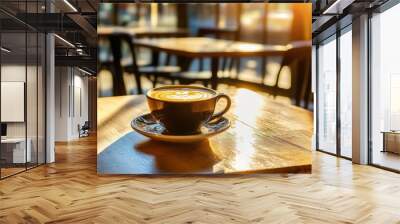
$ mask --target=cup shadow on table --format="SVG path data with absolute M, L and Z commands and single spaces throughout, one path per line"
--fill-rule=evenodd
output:
M 172 173 L 182 173 L 211 172 L 215 163 L 219 161 L 213 152 L 208 140 L 195 143 L 170 143 L 148 140 L 149 141 L 141 142 L 134 146 L 135 150 L 140 151 L 148 155 L 154 156 L 154 167 L 161 171 Z
M 98 154 L 97 165 L 97 170 L 98 174 L 213 174 L 213 166 L 221 161 L 214 153 L 208 140 L 195 143 L 170 143 L 151 140 L 135 132 L 130 132 L 119 139 Z

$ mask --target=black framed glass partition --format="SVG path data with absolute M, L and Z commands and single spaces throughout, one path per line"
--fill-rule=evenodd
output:
M 30 15 L 42 12 L 44 9 L 45 1 L 2 1 L 0 4 L 0 40 L 1 54 L 0 61 L 1 103 L 0 107 L 1 133 L 0 156 L 0 179 L 4 178 L 37 166 L 41 164 L 45 163 L 45 85 L 45 34 L 37 30 L 33 27 L 25 23 Z
M 317 94 L 317 108 L 316 112 L 317 120 L 316 128 L 317 132 L 316 146 L 317 150 L 349 159 L 352 157 L 352 28 L 351 23 L 340 29 L 336 29 L 332 35 L 316 44 L 316 50 Z

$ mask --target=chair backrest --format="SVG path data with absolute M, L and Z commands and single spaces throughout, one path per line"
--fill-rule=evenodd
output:
M 123 42 L 127 43 L 131 54 L 132 60 L 132 68 L 135 74 L 136 73 L 138 72 L 137 57 L 136 59 L 135 48 L 134 43 L 132 38 L 131 35 L 123 33 L 115 33 L 111 34 L 101 35 L 100 37 L 104 38 L 104 37 L 109 39 L 111 47 L 115 58 L 115 54 L 119 54 L 118 57 L 121 58 L 121 50 L 122 44 Z
M 307 101 L 308 95 L 307 91 L 308 91 L 309 82 L 311 82 L 311 58 L 312 46 L 311 41 L 298 41 L 292 42 L 289 46 L 291 47 L 285 55 L 284 61 L 287 66 L 294 62 L 297 62 L 297 69 L 292 76 L 291 80 L 292 92 L 292 97 L 295 101 L 296 106 L 300 106 L 301 101 Z
M 311 45 L 311 41 L 296 41 L 294 42 L 293 42 L 288 45 L 290 48 L 286 53 L 284 57 L 285 57 L 285 62 L 290 64 L 291 63 L 295 60 L 304 60 L 311 61 L 311 50 L 312 52 Z

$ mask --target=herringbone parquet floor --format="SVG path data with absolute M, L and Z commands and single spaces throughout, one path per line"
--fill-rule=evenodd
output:
M 80 141 L 57 145 L 57 163 L 40 167 L 10 178 L 0 181 L 0 223 L 179 223 L 374 223 L 400 223 L 400 175 L 367 166 L 352 165 L 349 161 L 321 153 L 314 152 L 313 173 L 310 175 L 305 174 L 281 175 L 250 175 L 223 177 L 146 177 L 122 176 L 96 176 L 96 141 L 93 136 Z

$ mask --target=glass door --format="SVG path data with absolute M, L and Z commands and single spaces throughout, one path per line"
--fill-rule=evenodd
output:
M 3 178 L 20 172 L 26 170 L 26 162 L 31 162 L 31 151 L 26 149 L 31 145 L 27 141 L 26 93 L 27 87 L 27 69 L 26 62 L 27 58 L 26 37 L 26 33 L 23 27 L 18 27 L 22 30 L 14 30 L 9 32 L 3 29 L 1 35 L 1 88 L 1 104 L 0 108 L 1 112 L 1 127 L 2 131 L 1 138 L 1 174 Z

